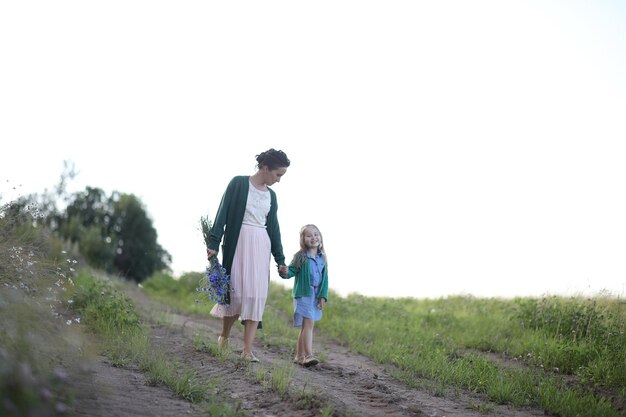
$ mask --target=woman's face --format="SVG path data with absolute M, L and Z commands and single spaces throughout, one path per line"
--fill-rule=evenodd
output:
M 264 181 L 266 185 L 270 186 L 280 181 L 282 176 L 286 173 L 287 169 L 283 167 L 282 168 L 278 168 L 271 170 L 266 166 L 263 167 L 264 175 Z

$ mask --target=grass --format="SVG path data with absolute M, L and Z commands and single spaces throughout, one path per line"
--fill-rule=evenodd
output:
M 584 352 L 583 359 L 578 359 L 575 376 L 585 376 L 600 363 L 609 363 L 618 370 L 623 369 L 624 345 L 608 343 L 600 331 L 597 338 L 588 335 L 575 341 L 555 339 L 552 345 L 545 343 L 551 331 L 540 326 L 530 327 L 521 323 L 526 313 L 521 306 L 529 299 L 502 300 L 462 297 L 434 300 L 372 298 L 354 295 L 329 305 L 325 313 L 330 317 L 341 317 L 341 320 L 323 320 L 318 327 L 327 334 L 379 362 L 395 366 L 395 375 L 410 385 L 417 379 L 424 378 L 440 383 L 447 387 L 456 387 L 485 395 L 493 402 L 521 407 L 528 406 L 536 407 L 564 416 L 617 416 L 621 413 L 604 397 L 595 393 L 598 386 L 622 396 L 625 390 L 620 377 L 594 380 L 581 378 L 576 386 L 570 386 L 551 370 L 561 367 L 566 371 L 572 360 L 572 351 L 562 347 L 574 347 Z M 606 326 L 619 334 L 621 324 L 623 333 L 624 314 L 620 312 L 621 300 L 596 300 L 596 305 L 602 302 L 613 314 L 605 315 Z M 486 352 L 494 352 L 506 357 L 515 357 L 526 366 L 500 366 L 489 359 Z M 552 302 L 558 302 L 557 308 L 582 301 L 551 298 Z M 546 361 L 547 352 L 556 352 L 550 359 Z M 583 303 L 581 309 L 588 309 L 588 305 Z
M 193 343 L 196 350 L 206 353 L 214 357 L 223 362 L 234 360 L 240 368 L 245 370 L 252 378 L 256 382 L 264 387 L 268 390 L 276 393 L 284 400 L 294 402 L 300 409 L 319 409 L 322 415 L 335 416 L 334 407 L 311 390 L 307 388 L 306 382 L 300 387 L 295 384 L 293 379 L 294 367 L 289 357 L 278 364 L 274 364 L 267 368 L 265 364 L 261 363 L 254 365 L 237 357 L 236 359 L 231 359 L 232 350 L 228 348 L 223 350 L 218 347 L 217 343 L 207 340 L 196 334 L 193 339 Z
M 220 362 L 225 362 L 229 360 L 229 356 L 231 352 L 231 348 L 221 349 L 216 343 L 212 343 L 207 340 L 203 338 L 198 334 L 194 334 L 193 343 L 194 348 L 198 351 L 206 353 L 220 360 Z
M 485 397 L 486 403 L 467 405 L 488 411 L 494 408 L 489 402 L 524 407 L 530 406 L 563 416 L 613 417 L 624 414 L 611 403 L 610 398 L 623 398 L 626 394 L 626 339 L 624 335 L 626 319 L 626 303 L 622 300 L 609 297 L 580 298 L 548 297 L 538 299 L 522 298 L 508 300 L 465 297 L 453 297 L 438 299 L 398 299 L 367 297 L 353 295 L 343 298 L 331 293 L 331 301 L 325 309 L 325 318 L 316 325 L 317 329 L 352 349 L 390 367 L 395 376 L 407 384 L 421 389 L 427 388 L 435 395 L 442 395 L 462 389 Z M 259 333 L 261 342 L 293 349 L 298 331 L 291 326 L 292 302 L 289 290 L 271 282 L 264 322 L 264 331 Z M 157 277 L 161 282 L 149 280 L 144 285 L 148 292 L 184 311 L 207 314 L 213 303 L 196 304 L 193 282 L 197 277 L 189 274 L 176 281 L 166 276 Z M 490 355 L 500 358 L 497 363 Z M 168 294 L 175 294 L 175 302 Z
M 202 381 L 196 375 L 195 371 L 167 358 L 165 354 L 151 346 L 147 327 L 143 325 L 131 302 L 106 276 L 84 269 L 76 276 L 77 257 L 69 253 L 64 244 L 39 223 L 35 205 L 0 205 L 0 415 L 9 417 L 18 416 L 62 416 L 74 413 L 77 384 L 75 379 L 80 376 L 87 344 L 82 329 L 87 326 L 100 336 L 101 348 L 116 366 L 137 368 L 145 372 L 151 385 L 166 385 L 181 398 L 198 403 L 212 415 L 239 416 L 240 412 L 207 393 L 215 382 Z
M 292 382 L 293 367 L 288 364 L 283 363 L 282 365 L 274 366 L 270 369 L 266 369 L 264 364 L 259 364 L 255 370 L 248 369 L 253 372 L 256 381 L 264 386 L 277 393 L 283 399 L 288 398 L 290 385 Z
M 81 273 L 76 279 L 75 289 L 73 293 L 73 308 L 81 312 L 85 323 L 95 330 L 101 338 L 106 354 L 115 365 L 124 367 L 135 366 L 147 374 L 149 383 L 156 385 L 165 385 L 182 398 L 195 403 L 206 403 L 221 416 L 238 416 L 241 412 L 209 394 L 218 381 L 204 381 L 199 378 L 195 371 L 176 361 L 169 360 L 165 353 L 150 345 L 148 328 L 143 325 L 131 302 L 123 292 L 116 289 L 114 283 L 102 276 L 98 277 L 88 273 Z
M 9 417 L 27 415 L 36 417 L 64 415 L 72 410 L 75 393 L 72 384 L 72 377 L 78 366 L 76 356 L 80 355 L 73 341 L 75 336 L 73 331 L 74 317 L 66 314 L 62 293 L 70 287 L 73 263 L 68 254 L 62 250 L 62 243 L 38 227 L 34 219 L 34 206 L 22 207 L 8 204 L 0 206 L 0 415 Z

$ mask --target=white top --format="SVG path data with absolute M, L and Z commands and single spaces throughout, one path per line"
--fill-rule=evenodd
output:
M 245 212 L 242 223 L 248 225 L 259 227 L 266 227 L 266 220 L 270 210 L 271 203 L 271 199 L 269 190 L 258 190 L 250 181 Z

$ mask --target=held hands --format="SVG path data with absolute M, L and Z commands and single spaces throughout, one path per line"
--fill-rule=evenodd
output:
M 281 265 L 279 266 L 278 267 L 278 272 L 281 277 L 282 278 L 286 278 L 288 273 L 288 267 L 285 265 Z

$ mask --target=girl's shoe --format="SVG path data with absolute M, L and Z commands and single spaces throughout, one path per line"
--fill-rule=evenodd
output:
M 251 362 L 259 362 L 259 359 L 252 353 L 248 353 L 242 352 L 241 357 L 244 361 Z
M 219 336 L 218 339 L 218 346 L 220 350 L 224 350 L 228 348 L 229 343 L 229 339 L 221 336 Z
M 294 364 L 302 364 L 302 362 L 303 358 L 296 356 L 293 361 Z
M 302 365 L 306 367 L 308 367 L 316 365 L 319 363 L 319 360 L 312 355 L 306 355 L 301 362 Z

